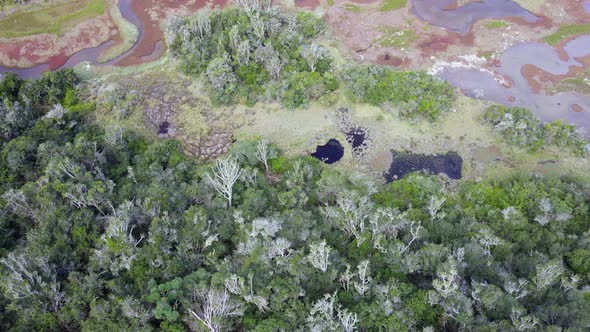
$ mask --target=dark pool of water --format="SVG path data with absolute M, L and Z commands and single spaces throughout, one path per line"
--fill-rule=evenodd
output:
M 386 180 L 389 182 L 397 180 L 402 178 L 406 175 L 410 173 L 419 171 L 431 174 L 445 173 L 451 179 L 461 179 L 462 159 L 456 152 L 449 152 L 445 154 L 433 155 L 427 155 L 402 152 L 392 152 L 393 158 L 389 171 L 385 175 Z
M 353 150 L 356 149 L 364 147 L 366 138 L 366 131 L 362 128 L 351 128 L 346 134 L 347 141 L 352 145 Z
M 311 156 L 327 164 L 331 164 L 337 162 L 343 157 L 344 153 L 344 148 L 337 139 L 330 139 L 325 145 L 321 145 L 317 146 L 316 150 Z
M 159 126 L 158 135 L 163 134 L 168 134 L 170 127 L 170 123 L 167 121 L 163 121 Z
M 539 18 L 521 7 L 516 2 L 509 0 L 484 0 L 471 2 L 465 5 L 456 8 L 452 8 L 455 3 L 455 0 L 412 0 L 412 10 L 413 14 L 433 25 L 441 27 L 464 34 L 468 33 L 472 25 L 478 20 L 491 18 L 498 19 L 510 17 L 519 17 L 531 23 L 537 22 Z

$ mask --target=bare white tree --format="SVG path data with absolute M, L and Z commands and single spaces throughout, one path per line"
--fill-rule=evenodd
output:
M 510 316 L 512 323 L 518 331 L 531 331 L 536 329 L 535 326 L 537 326 L 539 323 L 538 319 L 532 315 L 526 315 L 525 309 L 519 309 L 513 308 Z
M 459 292 L 459 287 L 458 283 L 459 279 L 459 275 L 457 269 L 457 261 L 452 257 L 440 267 L 437 272 L 437 278 L 433 282 L 433 288 L 444 298 L 448 298 L 454 293 Z
M 238 6 L 242 8 L 246 11 L 247 15 L 250 16 L 254 13 L 256 13 L 266 9 L 270 7 L 272 5 L 271 4 L 270 0 L 236 0 L 235 3 Z
M 428 207 L 428 211 L 431 218 L 431 220 L 439 220 L 445 217 L 447 215 L 443 212 L 444 213 L 439 213 L 440 209 L 446 200 L 446 197 L 442 196 L 431 196 L 429 202 Z
M 354 275 L 351 271 L 351 266 L 348 264 L 346 264 L 346 268 L 347 267 L 345 272 L 340 275 L 339 281 L 342 287 L 345 291 L 349 291 L 351 281 L 354 276 Z
M 575 289 L 577 288 L 581 278 L 579 275 L 572 275 L 568 276 L 562 276 L 561 281 L 561 288 L 566 292 L 570 290 Z
M 419 222 L 415 222 L 413 221 L 409 223 L 409 231 L 411 236 L 411 240 L 405 245 L 401 251 L 402 254 L 408 250 L 413 242 L 417 239 L 419 238 L 419 233 L 422 228 L 422 227 Z
M 311 44 L 311 45 L 303 49 L 302 54 L 303 58 L 306 60 L 312 72 L 315 72 L 317 63 L 320 60 L 325 56 L 325 50 L 320 46 L 316 44 Z
M 256 156 L 258 160 L 264 164 L 266 172 L 267 170 L 268 172 L 268 160 L 270 156 L 269 149 L 269 143 L 268 139 L 264 138 L 258 142 L 257 147 Z
M 240 64 L 244 65 L 248 65 L 250 61 L 250 57 L 251 49 L 249 40 L 245 40 L 241 41 L 238 45 L 237 50 L 237 59 Z
M 362 296 L 369 290 L 371 281 L 369 264 L 369 260 L 364 260 L 359 263 L 358 268 L 358 280 L 353 283 L 354 287 L 358 293 Z
M 207 7 L 197 12 L 199 13 L 191 20 L 190 25 L 191 32 L 198 34 L 199 40 L 203 40 L 205 37 L 211 33 L 211 20 L 210 18 L 211 14 L 211 10 Z
M 263 20 L 258 12 L 257 12 L 252 15 L 250 15 L 250 20 L 251 26 L 254 31 L 254 33 L 258 39 L 262 42 L 264 40 L 266 29 L 265 25 Z
M 6 202 L 7 207 L 15 214 L 25 217 L 29 217 L 36 222 L 38 221 L 35 210 L 29 203 L 27 198 L 22 191 L 18 190 L 10 189 L 2 195 L 2 199 Z
M 527 289 L 527 287 L 529 283 L 526 279 L 522 278 L 521 278 L 516 281 L 510 281 L 510 280 L 505 282 L 503 287 L 506 292 L 511 295 L 518 299 L 525 297 L 529 293 Z
M 48 263 L 47 257 L 36 257 L 32 258 L 28 257 L 23 254 L 17 255 L 13 253 L 9 253 L 7 257 L 0 259 L 0 263 L 6 267 L 8 273 L 3 282 L 7 296 L 18 302 L 25 299 L 33 298 L 45 306 L 47 311 L 57 311 L 63 303 L 65 295 L 56 279 L 56 272 L 53 266 Z
M 544 226 L 553 221 L 558 221 L 563 222 L 571 219 L 571 215 L 567 213 L 556 213 L 554 207 L 549 198 L 542 198 L 539 203 L 539 210 L 542 212 L 533 219 L 536 221 L 542 226 Z
M 337 314 L 340 321 L 340 323 L 344 332 L 353 332 L 356 324 L 358 321 L 358 316 L 356 313 L 350 312 L 345 308 L 341 309 L 337 308 Z
M 335 225 L 346 232 L 350 236 L 356 238 L 358 247 L 364 241 L 363 234 L 367 222 L 372 212 L 372 203 L 367 196 L 362 196 L 355 192 L 348 191 L 338 195 L 337 202 L 337 206 L 324 207 L 323 212 L 328 219 L 335 223 Z
M 501 238 L 497 237 L 493 232 L 493 231 L 488 228 L 483 228 L 477 233 L 476 238 L 480 244 L 481 245 L 483 246 L 485 255 L 490 256 L 491 254 L 490 250 L 492 246 L 496 246 L 502 243 L 503 242 Z
M 279 80 L 281 76 L 281 71 L 284 64 L 283 60 L 282 60 L 278 54 L 275 54 L 269 58 L 264 64 L 266 69 L 271 75 L 275 80 Z
M 188 312 L 200 322 L 207 327 L 210 332 L 218 332 L 222 330 L 222 326 L 224 319 L 231 317 L 243 315 L 242 307 L 232 299 L 226 288 L 222 291 L 215 289 L 198 289 L 193 291 L 193 306 Z
M 541 265 L 536 266 L 536 275 L 533 280 L 538 290 L 543 289 L 557 281 L 560 278 L 564 271 L 563 264 L 557 260 L 553 260 Z
M 336 299 L 334 294 L 324 294 L 324 298 L 320 299 L 314 303 L 311 310 L 307 320 L 309 325 L 309 330 L 314 332 L 327 331 L 336 331 L 339 326 L 339 322 L 334 318 L 335 302 Z
M 240 42 L 239 27 L 238 25 L 233 25 L 229 33 L 230 45 L 232 48 L 232 49 L 236 50 L 239 46 Z
M 228 201 L 228 207 L 230 207 L 232 203 L 233 187 L 235 183 L 238 179 L 242 171 L 236 158 L 231 156 L 223 159 L 218 159 L 213 169 L 213 176 L 206 174 L 206 175 L 210 182 L 218 192 L 220 194 Z
M 307 259 L 311 265 L 319 269 L 323 272 L 326 272 L 329 264 L 329 256 L 331 249 L 326 243 L 325 239 L 323 242 L 310 245 L 310 253 L 307 257 Z

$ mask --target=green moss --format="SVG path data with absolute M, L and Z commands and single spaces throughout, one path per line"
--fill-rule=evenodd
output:
M 333 6 L 335 2 L 333 1 L 335 0 L 327 0 L 327 2 L 329 6 Z
M 97 16 L 105 12 L 106 6 L 105 0 L 99 0 L 93 1 L 88 0 L 84 1 L 70 1 L 52 6 L 47 6 L 29 11 L 19 12 L 0 20 L 0 38 L 12 38 L 44 33 L 50 33 L 59 34 L 63 33 L 63 29 L 75 22 Z
M 543 40 L 547 43 L 552 46 L 556 45 L 567 38 L 577 35 L 590 34 L 590 23 L 586 24 L 576 24 L 564 25 L 560 26 L 558 30 L 554 33 L 550 35 L 545 37 Z
M 417 40 L 420 39 L 415 30 L 400 30 L 396 28 L 386 28 L 381 30 L 384 32 L 384 36 L 377 41 L 383 47 L 387 47 L 404 48 L 408 47 Z
M 348 11 L 355 12 L 353 13 L 358 13 L 362 11 L 361 7 L 357 5 L 350 3 L 347 2 L 341 7 Z
M 499 29 L 507 27 L 511 25 L 507 22 L 499 20 L 494 20 L 486 22 L 484 26 L 489 29 Z
M 407 0 L 384 0 L 381 5 L 380 10 L 381 11 L 383 12 L 397 10 L 406 7 L 407 3 Z

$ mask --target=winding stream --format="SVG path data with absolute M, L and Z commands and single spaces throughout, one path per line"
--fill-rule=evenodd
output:
M 144 28 L 143 23 L 134 12 L 132 6 L 132 0 L 119 0 L 118 5 L 120 11 L 123 17 L 138 28 L 138 36 L 132 48 L 114 59 L 104 63 L 100 63 L 100 65 L 112 65 L 117 63 L 131 54 L 135 51 L 144 36 Z M 96 47 L 86 48 L 74 53 L 61 65 L 54 70 L 74 67 L 83 62 L 89 62 L 97 65 L 99 56 L 106 50 L 115 43 L 112 39 Z M 0 66 L 0 73 L 11 72 L 15 73 L 25 79 L 38 78 L 45 72 L 51 69 L 50 64 L 41 64 L 28 68 L 13 68 Z M 156 47 L 156 52 L 159 48 L 161 54 L 162 47 Z

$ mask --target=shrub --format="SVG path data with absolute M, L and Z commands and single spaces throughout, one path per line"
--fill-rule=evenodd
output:
M 449 84 L 422 71 L 415 72 L 407 71 L 397 71 L 378 67 L 373 65 L 352 67 L 344 72 L 343 79 L 348 94 L 353 100 L 379 106 L 385 104 L 391 104 L 398 107 L 402 116 L 407 117 L 425 117 L 435 121 L 442 113 L 450 109 L 454 98 L 454 90 Z
M 502 105 L 493 105 L 488 109 L 484 115 L 484 121 L 492 126 L 493 130 L 506 140 L 510 144 L 529 149 L 531 151 L 537 151 L 548 145 L 568 147 L 577 155 L 583 156 L 587 155 L 586 147 L 587 143 L 585 139 L 578 133 L 575 126 L 566 124 L 560 120 L 543 125 L 530 111 L 524 108 L 516 107 L 509 108 Z
M 320 97 L 336 88 L 333 80 L 329 80 L 325 74 L 330 71 L 332 61 L 326 49 L 313 43 L 325 29 L 323 21 L 311 13 L 302 12 L 295 14 L 281 12 L 277 7 L 262 5 L 257 9 L 228 8 L 221 10 L 211 11 L 205 10 L 188 19 L 171 21 L 165 34 L 171 39 L 170 50 L 181 62 L 180 68 L 184 73 L 192 75 L 206 74 L 209 87 L 209 95 L 214 103 L 225 104 L 241 103 L 252 105 L 259 101 L 281 101 L 289 108 L 297 108 L 307 105 L 309 101 Z M 311 49 L 315 52 L 302 52 Z

